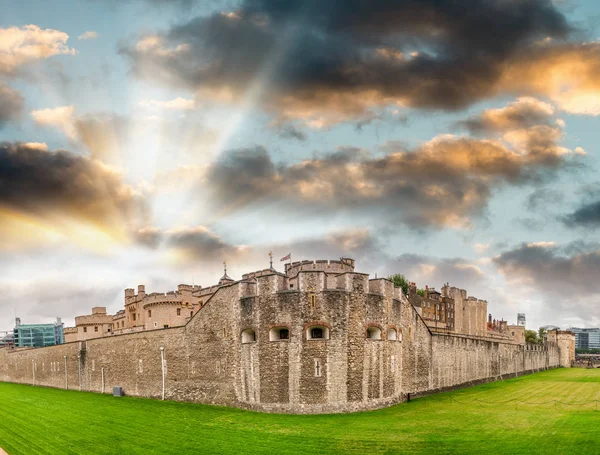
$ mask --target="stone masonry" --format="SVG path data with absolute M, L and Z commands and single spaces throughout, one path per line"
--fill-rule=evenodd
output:
M 286 274 L 269 269 L 247 274 L 240 281 L 222 280 L 192 316 L 187 313 L 185 325 L 163 328 L 148 324 L 160 302 L 145 301 L 139 309 L 144 330 L 76 341 L 51 347 L 19 351 L 0 350 L 0 381 L 110 393 L 113 386 L 122 386 L 127 395 L 161 399 L 164 370 L 165 399 L 225 405 L 267 412 L 304 413 L 346 412 L 379 408 L 404 401 L 408 395 L 416 396 L 571 364 L 574 354 L 574 336 L 569 332 L 551 331 L 544 345 L 532 346 L 514 342 L 512 338 L 487 336 L 485 327 L 475 327 L 480 322 L 485 325 L 486 302 L 467 299 L 464 290 L 446 289 L 444 294 L 456 301 L 462 332 L 436 331 L 428 326 L 406 296 L 387 279 L 369 279 L 368 275 L 354 271 L 354 261 L 346 258 L 339 261 L 303 261 L 286 266 Z M 184 307 L 183 288 L 177 306 Z M 126 316 L 133 323 L 132 311 L 125 309 Z M 129 295 L 131 303 L 137 305 L 138 297 Z M 102 316 L 102 309 L 96 309 L 96 315 Z

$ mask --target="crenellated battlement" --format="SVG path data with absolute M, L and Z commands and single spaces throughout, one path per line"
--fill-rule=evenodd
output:
M 242 275 L 242 280 L 253 280 L 257 278 L 265 276 L 276 275 L 285 276 L 285 275 L 273 269 L 269 268 L 268 268 L 266 269 L 265 269 L 248 273 Z
M 342 258 L 339 260 L 315 260 L 313 261 L 309 260 L 297 261 L 290 264 L 285 264 L 285 274 L 291 277 L 295 276 L 301 271 L 323 271 L 329 273 L 337 273 L 352 272 L 354 271 L 355 263 L 354 259 L 348 258 Z
M 174 291 L 166 293 L 153 293 L 146 296 L 143 301 L 143 307 L 145 308 L 149 305 L 162 303 L 177 304 L 182 303 L 180 298 Z
M 197 285 L 178 284 L 177 292 L 195 292 L 201 290 L 201 286 Z

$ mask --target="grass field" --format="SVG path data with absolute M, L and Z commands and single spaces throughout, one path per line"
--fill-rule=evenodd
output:
M 115 398 L 111 396 L 0 383 L 0 444 L 10 455 L 47 453 L 56 454 L 213 453 L 228 454 L 260 453 L 269 455 L 342 453 L 353 454 L 393 453 L 524 454 L 581 454 L 600 453 L 600 402 L 600 370 L 560 369 L 419 399 L 379 411 L 339 415 L 302 416 L 262 414 L 220 407 L 132 398 Z

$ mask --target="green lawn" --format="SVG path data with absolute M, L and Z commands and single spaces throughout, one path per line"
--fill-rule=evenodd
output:
M 132 398 L 115 398 L 111 396 L 0 383 L 0 444 L 10 455 L 48 453 L 56 454 L 209 453 L 232 454 L 259 453 L 272 455 L 315 453 L 336 453 L 361 454 L 385 453 L 533 454 L 600 453 L 600 402 L 600 370 L 560 369 L 419 399 L 379 411 L 339 415 L 302 416 L 262 414 L 220 407 Z

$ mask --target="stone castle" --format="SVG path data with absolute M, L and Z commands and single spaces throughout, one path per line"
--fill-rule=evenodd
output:
M 225 273 L 216 286 L 207 287 L 180 285 L 177 291 L 164 294 L 145 294 L 144 286 L 125 290 L 125 309 L 109 316 L 103 307 L 94 308 L 91 315 L 76 317 L 76 326 L 65 333 L 67 344 L 21 351 L 0 350 L 0 380 L 105 393 L 120 385 L 127 395 L 226 405 L 268 412 L 307 413 L 345 412 L 380 408 L 424 394 L 573 364 L 574 356 L 574 336 L 569 332 L 550 330 L 544 345 L 525 345 L 523 326 L 510 326 L 503 321 L 487 319 L 487 302 L 468 296 L 464 290 L 446 285 L 438 292 L 428 287 L 422 297 L 412 283 L 407 296 L 388 279 L 370 279 L 368 274 L 356 272 L 354 259 L 304 261 L 286 264 L 284 274 L 271 268 L 246 274 L 236 282 Z

